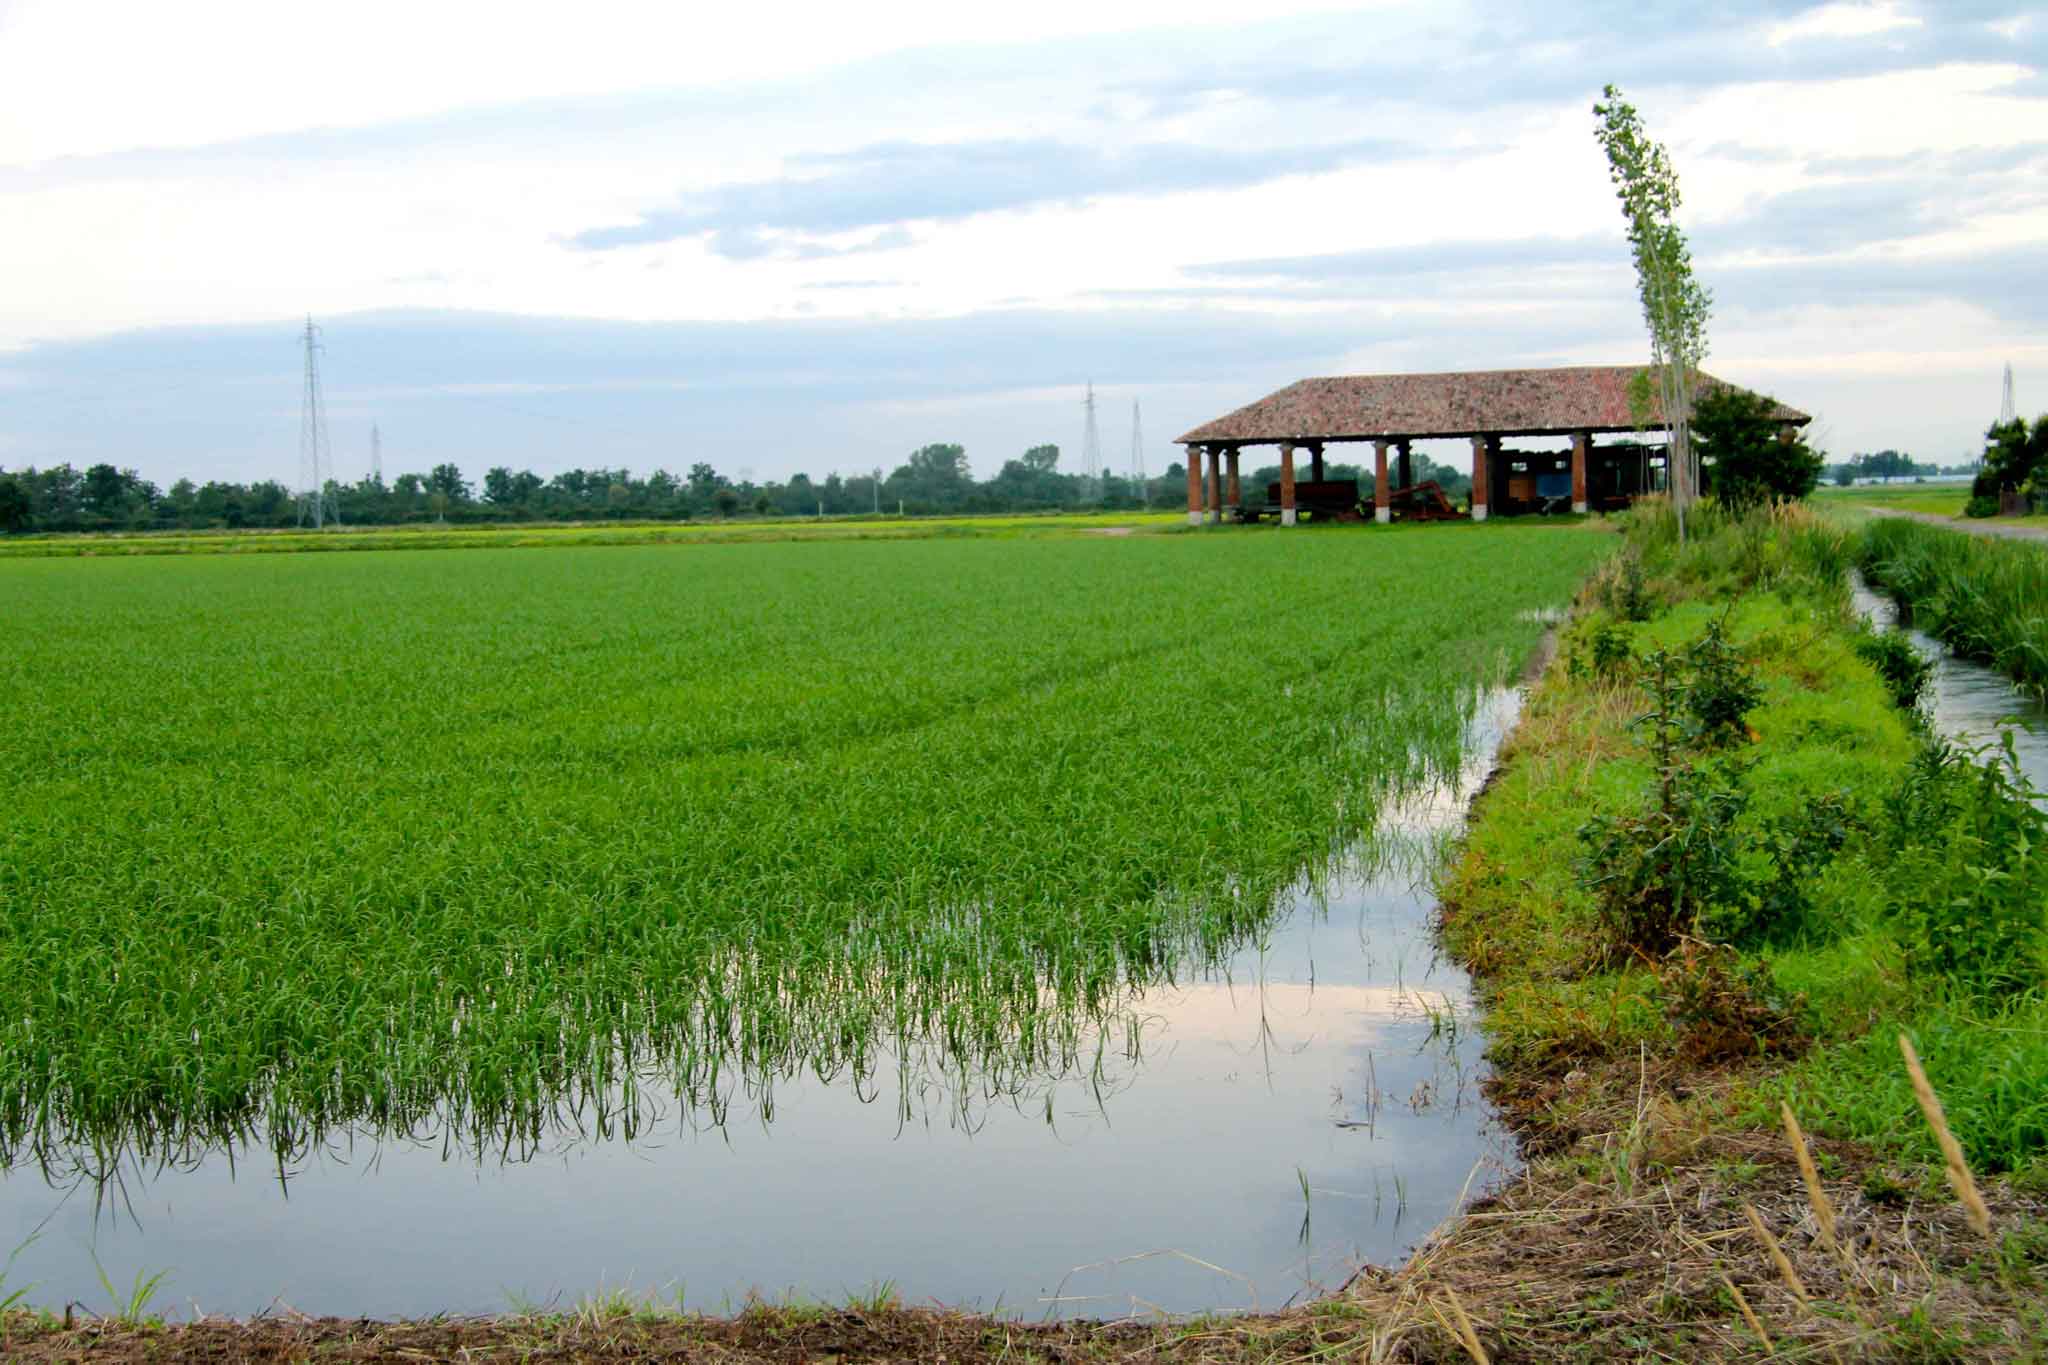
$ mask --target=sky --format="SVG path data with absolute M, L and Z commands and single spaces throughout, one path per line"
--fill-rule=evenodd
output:
M 1462 0 L 1335 6 L 1297 1 L 719 6 L 362 0 L 343 8 L 218 1 L 0 0 L 0 467 L 110 461 L 166 485 L 177 477 L 298 481 L 304 319 L 316 319 L 335 474 L 360 478 L 378 427 L 387 476 L 452 460 L 476 478 L 488 467 L 682 469 L 698 461 L 756 480 L 893 467 L 926 442 L 961 441 L 979 475 L 1048 440 L 1078 469 L 1092 382 L 1106 468 L 1130 468 L 1136 404 L 1150 473 L 1180 457 L 1172 437 L 1305 375 L 1639 362 L 1649 347 L 1591 109 L 1605 82 L 1620 84 L 1677 166 L 1697 275 L 1715 294 L 1707 370 L 1814 413 L 1813 440 L 1837 457 L 1887 447 L 1950 463 L 1978 450 L 2010 362 L 2023 411 L 2048 411 L 2048 6 L 1956 0 L 1812 5 Z

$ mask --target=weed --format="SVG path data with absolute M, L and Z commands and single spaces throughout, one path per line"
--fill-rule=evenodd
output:
M 1764 965 L 1744 960 L 1734 948 L 1684 938 L 1660 966 L 1656 978 L 1666 1014 L 1679 1040 L 1680 1054 L 1696 1064 L 1767 1054 L 1796 1052 L 1809 1040 L 1795 1022 L 1805 1002 L 1782 997 Z
M 1892 907 L 1900 921 L 1909 969 L 1925 976 L 1949 980 L 1986 993 L 2026 988 L 2040 982 L 2048 876 L 2048 815 L 2019 763 L 2009 731 L 1998 744 L 1968 753 L 1931 738 L 1893 801 L 1896 853 Z
M 138 1268 L 130 1286 L 124 1291 L 118 1291 L 95 1253 L 91 1255 L 98 1281 L 111 1302 L 110 1319 L 124 1325 L 137 1326 L 147 1321 L 149 1306 L 162 1282 L 169 1274 L 168 1269 L 147 1276 Z
M 1901 631 L 1884 631 L 1863 634 L 1855 640 L 1856 653 L 1877 671 L 1898 707 L 1910 710 L 1917 705 L 1933 672 L 1933 666 Z

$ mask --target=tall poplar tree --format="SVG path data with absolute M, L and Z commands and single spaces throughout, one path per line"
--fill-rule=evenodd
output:
M 1693 276 L 1689 246 L 1675 219 L 1681 196 L 1666 147 L 1647 138 L 1638 112 L 1611 83 L 1593 110 L 1600 123 L 1595 133 L 1608 158 L 1610 173 L 1626 221 L 1644 312 L 1652 343 L 1652 374 L 1663 421 L 1671 436 L 1666 468 L 1681 541 L 1685 538 L 1686 511 L 1699 492 L 1699 471 L 1689 436 L 1692 399 L 1700 366 L 1707 349 L 1705 331 L 1712 296 Z

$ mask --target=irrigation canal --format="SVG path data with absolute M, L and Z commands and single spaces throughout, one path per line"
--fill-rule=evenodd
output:
M 1904 629 L 1913 646 L 1935 666 L 1922 701 L 1934 730 L 1960 743 L 1974 747 L 1995 743 L 2002 728 L 2012 733 L 2017 764 L 2036 788 L 2048 792 L 2048 707 L 2016 690 L 2004 675 L 1981 664 L 1956 657 L 1932 637 L 1910 627 L 1893 601 L 1872 591 L 1859 576 L 1852 577 L 1852 597 L 1857 612 L 1881 630 Z
M 1141 1055 L 1113 1046 L 1097 1074 L 1056 1078 L 1021 1099 L 962 1103 L 930 1076 L 902 1122 L 893 1073 L 869 1096 L 807 1076 L 775 1086 L 772 1120 L 735 1103 L 723 1129 L 685 1122 L 678 1107 L 636 1141 L 565 1136 L 530 1160 L 448 1151 L 441 1142 L 354 1136 L 280 1170 L 262 1149 L 165 1170 L 124 1163 L 112 1184 L 18 1168 L 0 1177 L 0 1252 L 24 1244 L 4 1283 L 37 1306 L 107 1306 L 99 1270 L 124 1293 L 137 1275 L 164 1273 L 156 1311 L 245 1315 L 286 1307 L 317 1315 L 403 1316 L 498 1312 L 618 1290 L 711 1311 L 740 1307 L 748 1294 L 836 1302 L 886 1283 L 905 1300 L 998 1310 L 1027 1318 L 1266 1308 L 1340 1285 L 1361 1262 L 1393 1263 L 1512 1160 L 1479 1095 L 1482 1066 L 1467 976 L 1437 957 L 1430 932 L 1429 849 L 1455 827 L 1520 705 L 1507 690 L 1482 700 L 1457 786 L 1399 805 L 1382 821 L 1400 855 L 1299 893 L 1268 934 L 1218 970 L 1138 999 Z

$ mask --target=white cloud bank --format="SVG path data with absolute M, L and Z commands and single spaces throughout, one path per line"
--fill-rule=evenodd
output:
M 1951 460 L 1982 431 L 2004 360 L 2047 378 L 2048 26 L 2024 4 L 1739 5 L 1678 21 L 1622 0 L 1536 11 L 1501 0 L 1344 10 L 1192 4 L 832 7 L 364 3 L 345 12 L 271 4 L 125 5 L 17 0 L 0 8 L 0 429 L 11 462 L 110 459 L 153 475 L 290 473 L 293 317 L 332 317 L 329 375 L 339 427 L 401 400 L 441 457 L 480 469 L 510 444 L 538 467 L 665 460 L 669 432 L 747 444 L 737 391 L 794 433 L 744 457 L 763 475 L 890 462 L 921 441 L 973 436 L 980 466 L 1044 439 L 1075 443 L 1073 403 L 1030 397 L 1090 378 L 1161 405 L 1146 427 L 1163 437 L 1305 371 L 1363 365 L 1438 368 L 1629 359 L 1643 350 L 1616 214 L 1587 109 L 1605 79 L 1624 85 L 1678 162 L 1702 275 L 1722 298 L 1710 368 L 1822 413 L 1840 449 L 1901 445 Z M 352 351 L 350 315 L 431 317 L 463 354 Z M 670 339 L 673 372 L 605 374 L 618 323 L 643 324 L 624 366 Z M 576 370 L 512 317 L 580 319 Z M 275 365 L 208 370 L 252 335 L 274 337 Z M 531 433 L 475 408 L 492 392 L 519 394 Z M 1176 326 L 1204 329 L 1198 366 L 1174 340 Z M 964 353 L 919 355 L 906 338 L 959 347 Z M 448 374 L 391 374 L 393 356 Z

